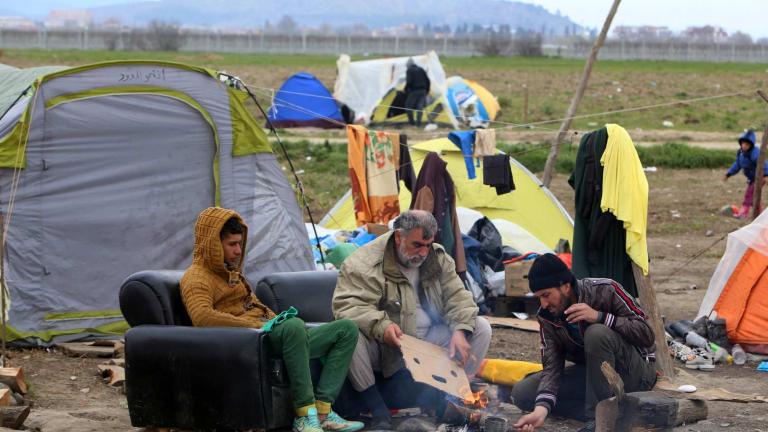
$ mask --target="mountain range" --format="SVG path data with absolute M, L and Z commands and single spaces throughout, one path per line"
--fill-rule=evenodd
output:
M 520 28 L 532 31 L 560 34 L 583 29 L 567 17 L 552 13 L 540 6 L 517 1 L 495 0 L 389 0 L 385 2 L 378 0 L 322 0 L 157 0 L 151 1 L 128 2 L 89 8 L 96 22 L 116 17 L 125 25 L 142 25 L 154 20 L 177 23 L 183 26 L 218 28 L 245 28 L 262 27 L 268 22 L 274 25 L 287 16 L 300 26 L 320 27 L 325 25 L 333 27 L 350 27 L 357 24 L 363 24 L 370 28 L 391 27 L 406 23 L 421 25 L 449 25 L 453 28 L 462 24 L 507 25 L 512 29 Z M 5 15 L 18 15 L 40 20 L 48 13 L 40 3 L 35 7 L 25 8 L 26 13 L 19 10 L 14 13 L 13 6 L 4 5 Z M 69 8 L 77 7 L 77 0 L 69 2 Z M 55 0 L 48 4 L 62 8 Z

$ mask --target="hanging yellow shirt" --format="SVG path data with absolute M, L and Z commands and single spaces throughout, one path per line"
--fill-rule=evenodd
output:
M 600 161 L 604 169 L 602 187 L 601 211 L 609 211 L 622 221 L 626 234 L 626 251 L 631 260 L 637 264 L 643 271 L 644 275 L 648 275 L 649 265 L 646 236 L 647 224 L 648 193 L 649 189 L 642 165 L 634 145 L 627 131 L 622 127 L 616 124 L 606 124 L 608 135 L 607 145 Z

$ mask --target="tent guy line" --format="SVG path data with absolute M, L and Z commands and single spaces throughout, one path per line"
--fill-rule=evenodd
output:
M 725 234 L 710 245 L 700 250 L 693 255 L 684 263 L 672 271 L 663 279 L 657 282 L 659 284 L 664 284 L 679 271 L 688 264 L 709 250 L 725 238 Z M 320 117 L 339 124 L 341 123 L 333 119 L 327 118 L 304 108 L 288 102 L 283 102 L 297 110 Z M 513 157 L 537 150 L 541 147 L 553 147 L 552 143 L 539 145 L 533 148 L 528 149 L 518 152 L 508 154 Z M 733 94 L 720 95 L 713 97 L 694 99 L 698 101 L 707 99 L 731 97 L 738 95 L 743 95 L 747 93 L 731 93 Z M 388 170 L 372 175 L 371 179 L 386 174 L 393 170 Z M 680 102 L 672 102 L 670 103 L 660 104 L 655 106 L 664 106 Z M 409 163 L 412 164 L 423 159 L 423 157 L 415 159 Z M 625 110 L 637 110 L 642 108 L 631 108 Z M 444 135 L 444 133 L 435 133 L 434 135 Z M 264 90 L 264 88 L 257 88 L 257 90 Z M 504 128 L 495 128 L 499 130 Z M 688 102 L 695 100 L 689 100 Z M 412 136 L 412 134 L 407 135 Z

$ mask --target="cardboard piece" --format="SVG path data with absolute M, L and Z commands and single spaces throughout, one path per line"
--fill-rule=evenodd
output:
M 661 391 L 668 396 L 680 399 L 687 399 L 711 401 L 724 401 L 748 403 L 751 402 L 764 403 L 768 403 L 768 397 L 755 394 L 751 395 L 737 393 L 731 392 L 722 388 L 702 388 L 697 383 L 698 390 L 690 393 L 681 392 L 677 390 L 681 383 L 676 383 L 666 379 L 662 378 L 657 381 L 654 390 Z
M 486 316 L 484 318 L 488 320 L 491 325 L 494 326 L 518 329 L 523 331 L 536 332 L 540 332 L 540 325 L 538 321 L 530 320 L 522 320 L 517 318 Z
M 415 381 L 429 385 L 456 397 L 463 398 L 472 397 L 468 378 L 463 368 L 450 358 L 446 350 L 440 347 L 408 335 L 404 335 L 401 339 L 401 348 L 406 366 L 411 373 Z
M 114 346 L 97 346 L 90 342 L 71 342 L 69 343 L 60 343 L 55 345 L 63 350 L 64 354 L 70 357 L 115 357 L 116 350 Z
M 514 296 L 518 297 L 525 296 L 530 291 L 528 281 L 528 273 L 533 262 L 533 260 L 526 260 L 509 263 L 505 263 L 504 267 L 505 271 L 505 292 L 506 296 Z
M 375 235 L 377 237 L 388 232 L 390 228 L 386 225 L 373 223 L 367 223 L 366 225 L 366 229 L 368 233 Z

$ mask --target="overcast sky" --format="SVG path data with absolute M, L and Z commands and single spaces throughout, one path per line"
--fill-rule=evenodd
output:
M 764 0 L 622 0 L 611 27 L 619 25 L 649 25 L 666 26 L 673 30 L 682 30 L 689 26 L 714 25 L 722 27 L 730 34 L 740 30 L 753 36 L 753 38 L 768 37 L 768 25 L 762 20 L 768 13 L 768 1 Z M 578 24 L 600 29 L 605 18 L 613 2 L 612 0 L 522 0 L 529 3 L 540 5 L 553 12 L 559 9 L 563 15 L 567 15 Z
M 665 26 L 677 31 L 693 25 L 699 26 L 709 24 L 723 27 L 730 34 L 740 30 L 750 34 L 755 38 L 768 37 L 768 25 L 762 20 L 768 13 L 768 0 L 623 0 L 612 25 L 650 25 Z M 529 3 L 538 4 L 553 12 L 559 10 L 579 24 L 593 28 L 600 28 L 613 0 L 520 0 Z M 130 3 L 140 0 L 28 0 L 22 3 L 6 3 L 6 0 L 0 0 L 0 10 L 4 7 L 16 7 L 22 4 L 31 9 L 46 7 L 60 8 L 64 7 L 81 8 L 119 3 Z

